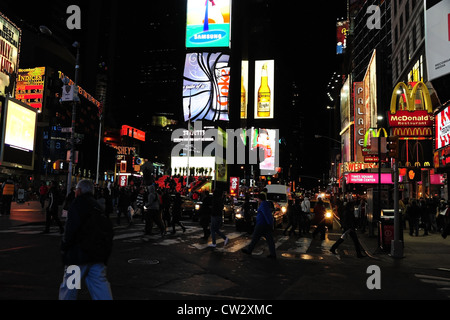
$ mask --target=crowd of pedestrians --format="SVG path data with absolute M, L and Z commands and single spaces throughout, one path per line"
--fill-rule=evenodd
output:
M 92 297 L 96 299 L 112 299 L 112 292 L 106 276 L 106 266 L 111 252 L 113 228 L 112 220 L 117 227 L 122 224 L 124 217 L 128 226 L 133 225 L 135 219 L 141 219 L 145 224 L 144 231 L 146 235 L 151 235 L 155 226 L 159 235 L 163 238 L 169 232 L 175 234 L 178 226 L 184 234 L 186 228 L 181 221 L 183 199 L 180 193 L 171 188 L 160 188 L 157 184 L 122 187 L 111 185 L 102 188 L 96 187 L 90 180 L 81 180 L 67 196 L 57 183 L 51 182 L 48 186 L 44 182 L 39 189 L 39 200 L 46 215 L 46 220 L 44 233 L 48 233 L 52 223 L 56 223 L 63 237 L 61 247 L 63 261 L 65 265 L 64 278 L 60 288 L 60 299 L 76 299 L 76 292 L 67 282 L 71 275 L 66 268 L 75 265 L 79 266 Z M 450 232 L 450 217 L 449 202 L 439 198 L 403 199 L 399 201 L 399 207 L 402 218 L 402 225 L 405 230 L 408 226 L 410 236 L 418 236 L 422 229 L 424 237 L 430 233 L 440 233 L 445 239 Z M 320 235 L 320 240 L 325 240 L 326 227 L 325 220 L 325 205 L 320 197 L 312 208 L 308 194 L 303 197 L 294 197 L 288 201 L 286 213 L 288 222 L 283 231 L 284 236 L 302 236 L 310 233 L 311 225 L 316 225 L 311 238 Z M 334 254 L 348 236 L 352 239 L 357 257 L 362 258 L 365 253 L 359 241 L 356 230 L 364 232 L 367 224 L 368 203 L 362 198 L 355 199 L 345 197 L 334 202 L 335 213 L 339 218 L 342 229 L 342 234 L 329 250 Z M 245 196 L 244 213 L 252 234 L 250 242 L 240 251 L 246 254 L 251 254 L 259 241 L 265 238 L 269 251 L 268 258 L 276 259 L 276 249 L 273 236 L 274 228 L 273 204 L 268 200 L 264 191 L 256 196 L 258 202 L 256 218 L 253 226 L 250 212 L 249 197 Z M 199 220 L 203 230 L 203 240 L 208 242 L 211 237 L 210 247 L 217 248 L 217 237 L 222 237 L 224 247 L 230 240 L 222 230 L 223 212 L 226 194 L 221 189 L 215 189 L 213 193 L 207 190 L 197 195 L 202 204 L 199 213 Z M 86 227 L 90 217 L 104 215 L 108 222 L 103 226 L 109 230 L 95 231 Z M 83 248 L 83 237 L 89 238 L 88 244 L 93 242 L 92 234 L 109 235 L 107 241 L 100 241 L 98 248 L 105 248 L 93 254 L 88 252 L 98 247 L 92 245 Z M 7 204 L 8 197 L 14 188 L 9 186 L 10 182 L 6 180 L 2 187 L 2 201 Z M 62 206 L 65 224 L 59 219 L 58 206 Z M 2 205 L 2 213 L 9 214 L 9 206 Z
M 450 231 L 447 230 L 450 220 L 449 202 L 444 199 L 435 197 L 433 198 L 424 198 L 422 197 L 418 199 L 412 199 L 406 198 L 399 201 L 399 207 L 402 217 L 402 225 L 404 229 L 409 228 L 409 236 L 419 236 L 420 231 L 423 231 L 422 235 L 426 236 L 432 233 L 441 233 L 444 239 Z

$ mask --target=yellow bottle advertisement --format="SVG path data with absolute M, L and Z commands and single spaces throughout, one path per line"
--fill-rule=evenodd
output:
M 255 98 L 254 119 L 273 119 L 274 115 L 274 60 L 263 60 L 259 61 L 255 61 Z

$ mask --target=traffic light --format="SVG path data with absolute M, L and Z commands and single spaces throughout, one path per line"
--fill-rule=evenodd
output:
M 399 153 L 399 137 L 397 136 L 390 136 L 386 138 L 387 144 L 386 143 L 387 148 L 387 156 L 390 158 L 398 159 Z

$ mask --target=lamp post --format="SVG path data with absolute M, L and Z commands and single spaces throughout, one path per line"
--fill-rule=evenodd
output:
M 72 120 L 71 124 L 70 149 L 70 154 L 68 170 L 67 183 L 67 196 L 70 192 L 72 183 L 72 171 L 74 159 L 74 141 L 75 133 L 76 111 L 76 101 L 72 101 Z M 74 86 L 76 87 L 78 82 L 80 65 L 80 43 L 76 41 L 71 45 L 77 49 L 76 59 L 75 66 L 75 73 Z M 40 32 L 56 39 L 62 46 L 66 47 L 63 41 L 62 41 L 55 35 L 52 32 L 48 27 L 42 25 L 39 28 Z
M 70 148 L 70 154 L 68 170 L 67 183 L 67 195 L 70 193 L 72 185 L 72 174 L 74 159 L 74 139 L 75 133 L 76 111 L 76 101 L 72 101 L 72 120 L 71 125 Z M 76 60 L 75 71 L 75 75 L 74 86 L 76 87 L 78 82 L 80 65 L 80 45 L 78 42 L 74 42 L 72 46 L 77 49 Z

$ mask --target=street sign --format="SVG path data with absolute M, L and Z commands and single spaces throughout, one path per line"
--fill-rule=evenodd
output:
M 64 133 L 68 133 L 72 132 L 72 127 L 63 127 L 62 129 L 61 127 L 61 132 Z

